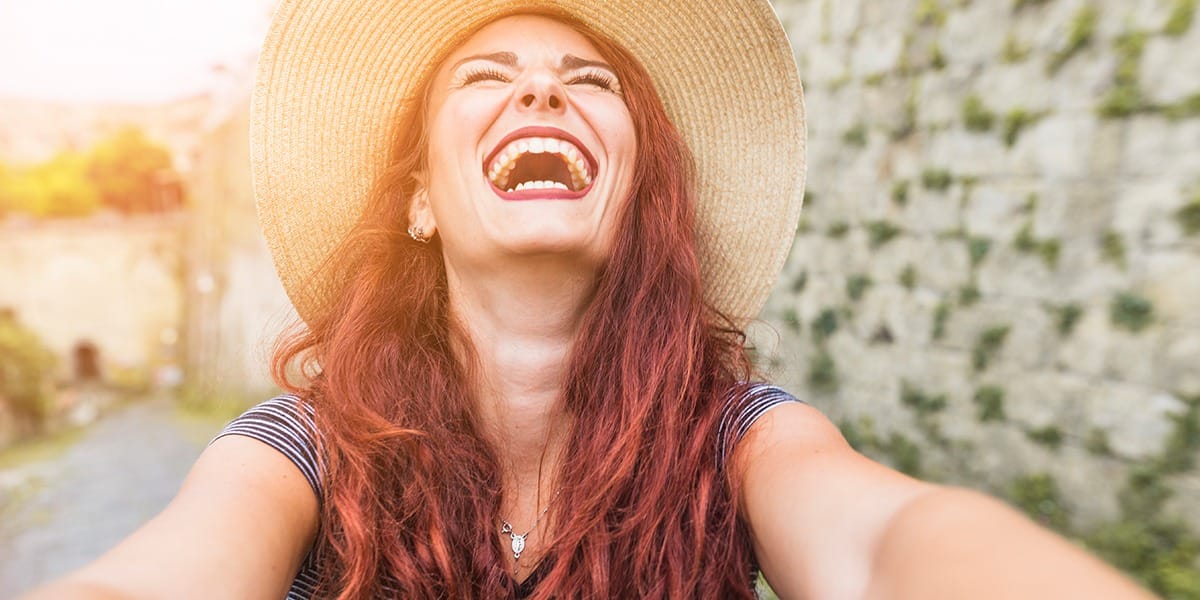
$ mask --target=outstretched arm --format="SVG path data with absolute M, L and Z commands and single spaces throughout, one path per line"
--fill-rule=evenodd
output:
M 776 407 L 758 420 L 732 456 L 733 475 L 740 480 L 744 514 L 752 533 L 757 556 L 767 580 L 782 598 L 939 600 L 944 599 L 1145 599 L 1154 598 L 1109 566 L 997 500 L 979 492 L 918 481 L 854 452 L 831 422 L 817 410 L 802 403 Z
M 280 453 L 258 441 L 240 436 L 227 436 L 212 443 L 196 462 L 177 496 L 164 511 L 93 563 L 26 596 L 24 600 L 128 600 L 148 598 L 278 598 L 284 596 L 317 529 L 318 505 L 312 489 L 293 464 Z

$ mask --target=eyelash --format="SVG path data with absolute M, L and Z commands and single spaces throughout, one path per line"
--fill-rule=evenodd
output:
M 508 81 L 506 75 L 496 69 L 488 68 L 481 69 L 469 72 L 463 76 L 462 85 L 467 85 L 478 81 L 490 79 L 504 81 Z
M 469 72 L 463 76 L 461 85 L 465 86 L 479 81 L 488 80 L 509 81 L 507 75 L 493 68 L 483 68 Z M 614 79 L 606 74 L 594 72 L 590 72 L 571 79 L 567 84 L 580 83 L 590 83 L 610 91 L 614 90 Z
M 612 77 L 603 73 L 591 72 L 579 76 L 571 80 L 569 83 L 584 82 L 592 83 L 610 91 L 614 89 L 614 81 Z

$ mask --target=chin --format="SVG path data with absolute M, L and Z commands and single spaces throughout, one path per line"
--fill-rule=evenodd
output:
M 593 267 L 602 262 L 608 256 L 608 247 L 600 244 L 593 238 L 582 238 L 578 236 L 553 236 L 543 232 L 529 235 L 509 236 L 497 244 L 509 255 L 545 258 L 557 256 L 567 260 L 577 260 L 581 265 Z

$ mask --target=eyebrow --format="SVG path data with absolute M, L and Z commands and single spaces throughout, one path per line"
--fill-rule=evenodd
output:
M 560 69 L 565 71 L 568 70 L 573 70 L 585 67 L 593 67 L 605 69 L 611 72 L 615 75 L 615 70 L 608 64 L 604 62 L 585 59 L 577 57 L 573 55 L 568 54 L 563 57 Z
M 484 60 L 515 68 L 518 64 L 517 56 L 511 52 L 497 52 L 495 53 L 474 55 L 466 57 L 456 62 L 451 71 L 455 71 L 464 64 L 476 60 Z M 605 62 L 585 59 L 569 54 L 565 54 L 561 62 L 560 71 L 568 71 L 586 67 L 593 67 L 605 69 L 615 74 L 615 69 Z
M 485 60 L 505 65 L 514 68 L 517 64 L 517 58 L 515 54 L 511 52 L 497 52 L 495 53 L 474 55 L 466 57 L 456 62 L 451 71 L 455 71 L 464 64 L 476 60 Z

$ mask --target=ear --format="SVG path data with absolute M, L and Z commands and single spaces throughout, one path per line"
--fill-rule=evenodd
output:
M 426 184 L 426 178 L 424 172 L 417 172 L 412 175 L 413 179 L 417 181 L 417 186 L 413 193 L 408 212 L 408 220 L 410 226 L 418 227 L 422 229 L 426 238 L 432 238 L 437 229 L 436 219 L 430 205 L 428 191 Z

